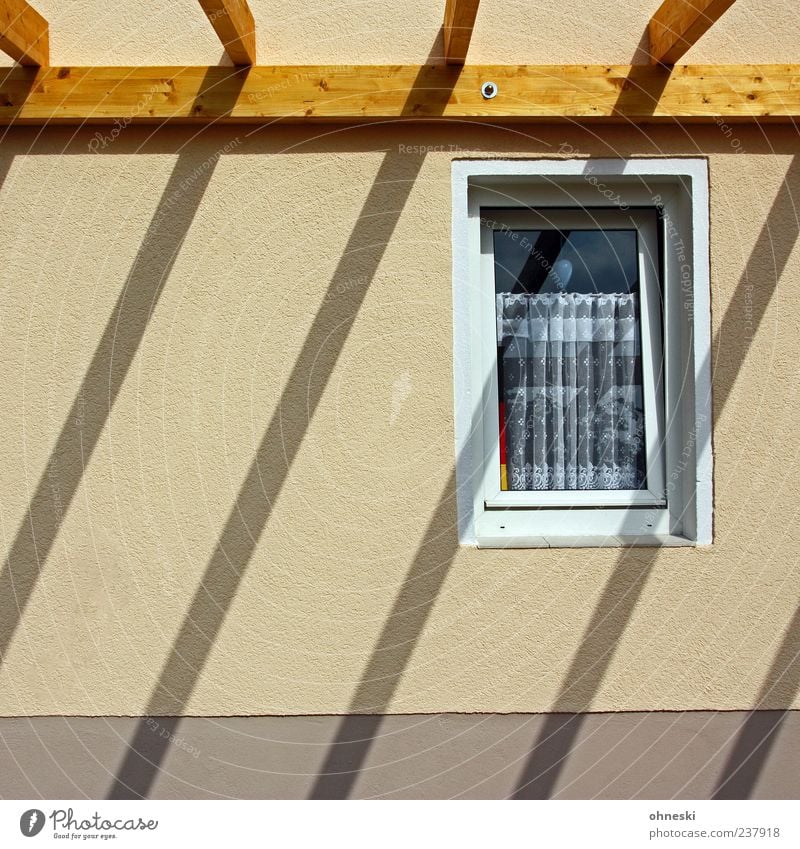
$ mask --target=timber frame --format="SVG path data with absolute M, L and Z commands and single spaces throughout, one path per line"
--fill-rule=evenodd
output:
M 186 123 L 359 122 L 381 120 L 425 120 L 619 122 L 793 121 L 800 117 L 800 65 L 673 65 L 731 4 L 734 0 L 665 0 L 650 22 L 651 65 L 463 65 L 478 12 L 478 0 L 447 0 L 444 15 L 445 56 L 442 64 L 415 66 L 255 66 L 255 23 L 245 0 L 199 0 L 235 66 L 128 67 L 48 67 L 47 22 L 23 0 L 0 0 L 0 47 L 22 63 L 0 73 L 0 125 Z M 491 98 L 481 91 L 484 82 L 495 83 Z
M 646 122 L 678 119 L 683 121 L 736 120 L 787 120 L 800 116 L 800 66 L 713 66 L 679 66 L 671 71 L 659 66 L 356 66 L 334 68 L 313 66 L 232 68 L 222 66 L 200 67 L 100 67 L 39 69 L 15 68 L 0 81 L 0 120 L 1 124 L 162 123 L 309 121 L 355 122 L 388 119 L 466 119 L 490 121 L 603 121 Z M 498 86 L 498 96 L 486 101 L 480 91 L 484 80 L 491 80 Z

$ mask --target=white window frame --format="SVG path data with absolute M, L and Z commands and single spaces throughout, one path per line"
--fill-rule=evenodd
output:
M 619 160 L 457 160 L 453 162 L 453 262 L 456 465 L 460 543 L 485 547 L 538 547 L 598 545 L 706 545 L 712 542 L 712 483 L 708 237 L 708 168 L 704 158 L 655 159 Z M 650 491 L 512 493 L 500 491 L 493 252 L 486 247 L 486 217 L 505 217 L 568 208 L 601 221 L 610 220 L 609 206 L 635 216 L 637 206 L 661 210 L 662 248 L 658 262 L 652 255 L 652 240 L 645 238 L 649 250 L 639 251 L 643 280 L 659 275 L 664 304 L 655 303 L 651 286 L 642 286 L 643 352 L 649 350 L 650 370 L 643 364 L 649 408 L 645 416 Z M 656 321 L 663 336 L 663 385 L 658 384 L 658 339 L 644 340 L 644 333 L 653 328 L 654 308 L 660 314 Z
M 491 437 L 499 433 L 497 370 L 491 368 L 483 404 L 484 444 L 486 448 L 483 475 L 484 501 L 487 507 L 563 507 L 644 505 L 663 506 L 667 503 L 664 488 L 662 355 L 657 231 L 652 217 L 639 210 L 601 209 L 554 209 L 550 211 L 516 211 L 491 207 L 484 216 L 482 207 L 479 306 L 481 350 L 487 363 L 497 356 L 494 286 L 495 266 L 492 236 L 494 231 L 547 228 L 612 230 L 621 228 L 637 230 L 640 287 L 641 337 L 648 489 L 639 490 L 515 491 L 501 489 L 499 439 Z

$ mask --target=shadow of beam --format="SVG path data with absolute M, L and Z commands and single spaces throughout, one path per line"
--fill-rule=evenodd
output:
M 176 714 L 169 721 L 173 732 L 194 689 L 244 573 L 272 511 L 361 306 L 419 172 L 423 159 L 388 151 L 383 160 L 316 315 L 248 471 L 150 699 L 146 714 Z M 164 757 L 168 740 L 154 735 L 145 716 L 138 727 L 108 798 L 146 798 Z
M 773 293 L 772 289 L 759 284 L 765 279 L 777 281 L 782 274 L 800 232 L 800 211 L 792 193 L 792 185 L 800 189 L 800 155 L 793 159 L 734 297 L 734 302 L 739 304 L 739 314 L 727 311 L 714 346 L 725 344 L 732 349 L 740 362 L 746 355 L 756 331 L 762 322 Z M 714 791 L 713 799 L 745 799 L 751 797 L 787 712 L 778 712 L 771 724 L 765 724 L 757 707 L 742 726 Z M 800 607 L 792 617 L 759 693 L 756 704 L 761 705 L 778 690 L 787 709 L 800 691 Z M 722 381 L 724 389 L 715 393 L 720 408 L 726 403 L 735 381 L 735 375 Z M 752 316 L 742 316 L 742 302 L 750 305 Z M 750 325 L 749 332 L 741 333 L 743 324 Z M 760 257 L 759 262 L 752 262 L 755 256 Z
M 5 109 L 13 108 L 14 117 L 18 115 L 27 101 L 37 82 L 37 77 L 44 71 L 40 67 L 13 65 L 0 69 L 0 101 Z M 8 124 L 0 133 L 0 141 L 4 140 L 12 124 Z
M 214 171 L 215 160 L 206 168 L 198 168 L 186 154 L 180 154 L 93 355 L 78 392 L 59 434 L 45 470 L 39 480 L 24 518 L 12 543 L 0 576 L 0 663 L 4 659 L 70 505 L 145 333 L 150 318 L 192 222 L 194 214 Z
M 379 245 L 377 260 L 365 259 L 373 275 L 400 212 L 391 212 L 387 222 L 379 185 L 390 182 L 397 158 L 387 154 L 326 295 L 325 305 L 315 319 L 276 412 L 267 429 L 152 696 L 149 713 L 168 703 L 179 713 L 188 701 L 241 578 L 241 571 L 246 567 L 299 447 L 305 429 L 282 431 L 282 411 L 302 405 L 312 417 L 367 287 L 346 285 L 356 270 L 362 245 Z M 448 494 L 456 486 L 452 476 L 408 573 L 351 704 L 351 711 L 387 709 L 458 547 L 452 532 L 452 546 L 444 542 Z M 575 690 L 585 694 L 587 706 L 600 684 L 658 553 L 651 549 L 641 561 L 626 552 L 620 556 L 571 665 L 556 706 L 571 704 Z M 732 379 L 719 381 L 717 414 L 724 406 L 752 339 L 735 332 L 734 309 L 753 279 L 764 279 L 763 271 L 753 259 L 770 249 L 777 279 L 786 263 L 793 241 L 776 252 L 770 228 L 791 211 L 797 219 L 786 179 L 713 344 L 732 346 L 731 357 L 720 358 L 735 370 Z M 345 719 L 311 794 L 312 798 L 347 798 L 374 737 Z M 542 769 L 531 757 L 514 798 L 550 796 L 580 726 L 579 716 L 571 723 L 554 714 L 533 750 L 550 747 Z M 113 798 L 146 797 L 163 758 L 166 742 L 152 733 L 143 719 L 109 795 Z M 752 307 L 755 328 L 762 322 L 773 293 L 770 287 L 756 286 Z M 55 510 L 48 500 L 49 476 L 44 475 L 34 496 L 30 514 Z M 343 310 L 348 316 L 336 329 L 332 353 L 311 372 L 310 367 L 320 346 L 331 343 L 329 331 Z M 16 597 L 19 614 L 32 590 L 22 578 L 17 588 L 8 576 L 11 591 L 0 598 Z M 75 440 L 69 435 L 82 403 L 80 394 L 56 446 Z M 43 557 L 43 563 L 59 526 L 48 533 L 37 532 Z M 88 459 L 103 426 L 100 422 L 93 442 L 88 438 L 79 456 Z M 774 669 L 786 662 L 790 634 L 777 654 Z M 345 283 L 336 312 L 330 309 L 329 297 Z M 400 209 L 422 164 L 420 159 L 405 188 Z M 272 462 L 283 455 L 286 467 L 273 476 Z M 160 725 L 174 731 L 180 718 L 168 716 Z M 108 409 L 120 389 L 111 377 Z M 371 244 L 368 231 L 377 220 L 377 234 Z M 61 487 L 71 500 L 81 475 L 72 489 Z M 303 388 L 302 379 L 308 375 L 313 387 Z M 377 732 L 382 718 L 376 714 L 373 732 Z M 109 328 L 120 319 L 115 308 Z M 788 632 L 795 633 L 800 623 L 794 620 Z M 97 354 L 87 375 L 96 372 Z M 796 177 L 797 159 L 789 170 Z M 11 552 L 20 546 L 20 533 Z M 790 675 L 795 692 L 799 683 Z
M 222 625 L 227 612 L 288 474 L 401 214 L 423 164 L 425 156 L 409 156 L 398 151 L 387 151 L 316 315 L 247 474 L 151 696 L 145 716 L 141 720 L 108 794 L 108 799 L 146 798 L 164 759 L 169 736 L 154 740 L 149 714 L 171 714 L 166 721 L 170 734 L 174 733 Z M 455 68 L 435 75 L 434 100 L 443 111 L 460 70 Z M 408 94 L 403 114 L 416 114 L 421 89 L 430 89 L 431 66 L 422 67 Z M 305 424 L 297 425 L 305 410 Z M 434 49 L 441 41 L 441 31 Z
M 788 708 L 800 690 L 800 608 L 798 608 L 792 618 L 757 698 L 757 705 L 763 705 L 766 700 L 778 693 L 782 702 L 787 705 L 787 709 L 768 713 L 768 721 L 764 721 L 764 711 L 756 709 L 749 714 L 737 736 L 713 794 L 713 799 L 746 799 L 751 796 L 777 738 L 779 731 L 789 712 Z
M 647 64 L 631 66 L 626 77 L 620 81 L 618 97 L 612 110 L 613 115 L 623 117 L 633 114 L 653 114 L 656 110 L 670 77 L 670 70 L 662 66 L 654 66 Z
M 573 692 L 580 689 L 585 711 L 601 686 L 603 678 L 645 582 L 635 583 L 619 602 L 615 601 L 628 580 L 624 553 L 619 558 L 571 665 L 553 709 L 535 743 L 513 795 L 514 799 L 543 799 L 552 797 L 556 784 L 583 723 L 583 715 L 560 716 L 558 711 L 575 710 Z M 733 386 L 766 313 L 800 230 L 800 222 L 792 194 L 792 186 L 800 177 L 800 158 L 794 157 L 789 167 L 716 334 L 712 348 L 717 353 L 718 366 L 715 375 L 715 419 L 720 415 L 730 397 Z M 733 785 L 739 794 L 747 784 L 751 790 L 776 734 L 769 733 L 764 739 L 762 722 L 755 717 L 750 729 L 745 725 L 724 771 L 718 794 L 738 770 L 740 777 Z M 786 684 L 793 698 L 800 687 L 800 665 L 796 662 L 800 647 L 800 614 L 799 610 L 793 620 L 767 679 L 762 699 L 772 691 L 776 681 L 790 670 Z M 658 554 L 658 549 L 648 553 L 643 578 L 651 571 Z M 745 304 L 749 312 L 750 333 L 741 333 L 741 327 Z M 788 221 L 794 221 L 793 233 L 782 231 Z M 754 743 L 762 754 L 751 758 Z M 746 759 L 750 765 L 742 774 L 741 767 Z M 764 280 L 772 281 L 772 285 L 763 285 Z M 780 716 L 774 725 L 780 726 Z
M 596 695 L 647 580 L 658 557 L 659 548 L 637 550 L 625 550 L 619 556 L 568 671 L 554 707 L 534 745 L 512 797 L 516 799 L 537 799 L 550 798 L 584 720 L 574 713 L 577 699 L 585 712 Z M 380 712 L 386 710 L 447 572 L 439 562 L 434 570 L 426 571 L 428 541 L 442 517 L 435 516 L 415 557 L 401 591 L 369 661 L 353 701 L 308 798 L 317 799 L 348 799 L 382 721 Z M 787 239 L 776 252 L 772 235 L 791 210 L 797 221 L 790 186 L 797 173 L 798 159 L 793 159 L 713 343 L 717 351 L 749 287 L 751 278 L 763 279 L 763 260 L 768 253 L 773 259 L 775 284 L 783 271 L 796 237 Z M 738 333 L 727 333 L 726 344 L 733 342 L 733 374 L 717 397 L 717 414 L 723 408 L 755 334 L 766 313 L 775 287 L 762 287 L 749 299 L 753 329 L 748 340 Z M 646 92 L 638 91 L 636 80 L 621 92 L 620 99 L 628 96 L 645 97 L 654 107 L 668 74 L 663 73 Z M 402 636 L 391 621 L 410 606 L 415 613 L 415 637 Z M 420 575 L 438 574 L 436 587 L 427 587 L 425 593 L 415 593 L 412 588 Z M 367 721 L 352 718 L 355 711 L 368 711 L 371 715 Z M 450 557 L 450 562 L 458 550 L 456 543 Z M 454 476 L 447 485 L 455 488 Z
M 456 479 L 453 471 L 445 486 L 433 515 L 363 673 L 346 715 L 343 719 L 321 770 L 309 795 L 309 799 L 344 799 L 348 798 L 379 730 L 381 723 L 420 636 L 459 547 L 455 514 Z
M 458 539 L 454 529 L 451 535 L 452 544 L 443 551 L 444 559 L 431 558 L 430 550 L 431 541 L 441 536 L 441 529 L 445 523 L 444 513 L 456 488 L 455 470 L 453 470 L 385 625 L 365 669 L 350 706 L 309 795 L 309 799 L 345 799 L 349 797 L 382 722 L 381 713 L 386 711 L 458 549 Z M 647 73 L 644 78 L 632 71 L 632 79 L 625 80 L 621 87 L 617 108 L 624 108 L 631 99 L 643 100 L 654 110 L 668 78 L 668 73 Z M 618 583 L 612 579 L 606 591 L 614 594 Z M 448 98 L 441 95 L 437 101 L 443 108 Z M 575 660 L 583 667 L 583 656 Z M 366 720 L 360 713 L 370 714 Z
M 458 550 L 455 509 L 456 476 L 454 466 L 377 642 L 368 660 L 352 700 L 309 795 L 309 799 L 347 799 L 350 794 L 380 727 L 382 715 L 387 709 Z M 403 113 L 431 116 L 444 111 L 461 71 L 459 66 L 428 65 L 421 68 L 404 106 Z M 440 29 L 438 44 L 443 39 Z
M 779 280 L 783 273 L 800 232 L 800 210 L 796 198 L 800 192 L 800 155 L 795 155 L 790 163 L 784 178 L 761 230 L 714 339 L 713 349 L 715 353 L 714 390 L 715 410 L 717 417 L 724 408 L 759 328 L 763 321 Z
M 514 799 L 551 799 L 558 778 L 583 723 L 583 715 L 575 712 L 588 710 L 603 681 L 607 670 L 658 556 L 659 548 L 637 550 L 627 549 L 620 553 L 574 656 L 556 700 L 538 736 L 522 774 L 512 795 Z
M 12 544 L 0 576 L 0 665 L 4 659 L 69 508 L 144 335 L 149 321 L 191 225 L 196 211 L 215 171 L 219 152 L 198 163 L 186 152 L 181 151 L 165 188 L 68 414 Z M 229 90 L 232 108 L 250 69 L 233 68 L 228 75 L 234 81 Z M 209 74 L 198 89 L 197 104 L 201 109 L 203 95 L 220 82 Z

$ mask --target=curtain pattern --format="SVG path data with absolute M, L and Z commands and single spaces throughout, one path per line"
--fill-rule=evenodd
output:
M 510 490 L 603 490 L 638 489 L 645 483 L 644 418 L 637 299 L 635 294 L 497 294 L 497 335 L 502 361 L 501 393 L 505 404 L 505 428 L 508 482 Z

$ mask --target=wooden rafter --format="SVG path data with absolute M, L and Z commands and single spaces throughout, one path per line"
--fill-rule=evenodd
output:
M 200 0 L 200 4 L 215 30 L 232 61 L 238 65 L 253 65 L 256 60 L 255 25 L 253 16 L 246 0 Z
M 734 0 L 665 0 L 650 20 L 648 30 L 649 34 L 651 62 L 669 65 L 675 64 L 723 14 L 733 4 Z
M 792 120 L 800 118 L 800 65 L 680 66 L 672 70 L 658 66 L 466 66 L 462 69 L 443 66 L 344 66 L 337 68 L 309 66 L 201 67 L 86 67 L 29 69 L 16 66 L 0 76 L 0 124 L 215 122 L 327 121 L 354 122 L 387 119 L 460 119 L 498 121 L 612 121 L 623 122 L 743 120 Z M 496 97 L 486 101 L 479 90 L 485 80 L 492 80 L 499 90 Z
M 41 15 L 24 0 L 0 0 L 0 49 L 19 63 L 30 66 L 46 66 L 49 62 L 49 41 L 48 24 L 45 18 Z
M 479 0 L 447 0 L 444 19 L 444 43 L 445 57 L 448 64 L 464 65 L 479 6 Z

